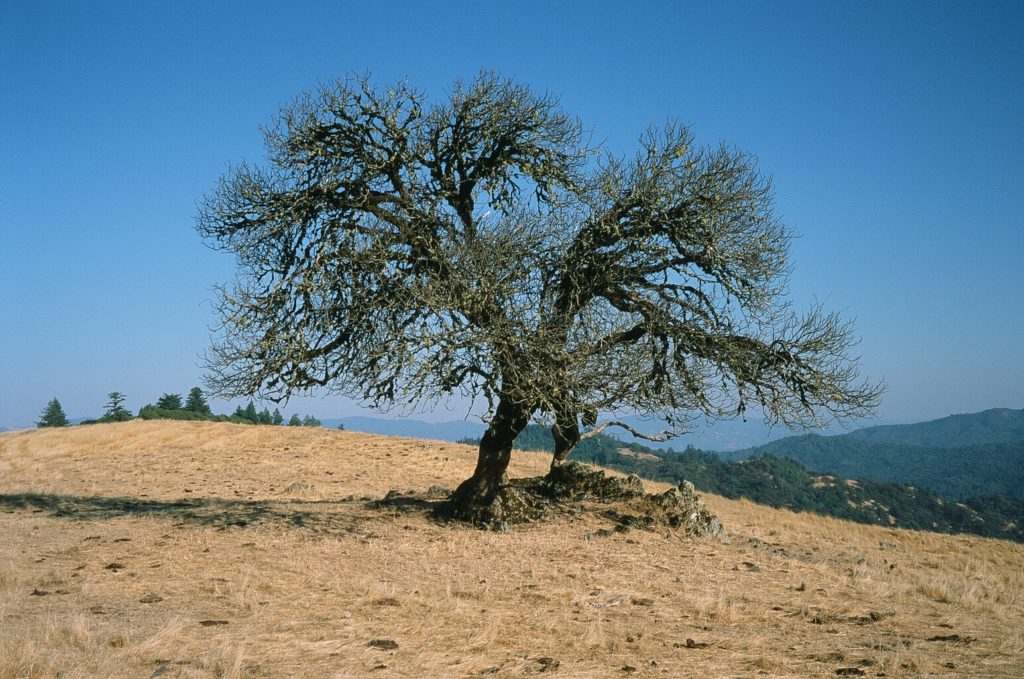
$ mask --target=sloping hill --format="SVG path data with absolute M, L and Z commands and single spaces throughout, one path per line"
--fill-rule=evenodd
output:
M 1003 496 L 1024 497 L 1024 410 L 998 409 L 970 415 L 957 415 L 926 423 L 872 427 L 837 436 L 804 435 L 785 438 L 754 448 L 722 456 L 728 459 L 741 459 L 767 454 L 795 459 L 810 469 L 845 476 L 918 485 L 936 491 L 940 496 L 952 500 L 981 496 Z
M 987 444 L 1016 443 L 1024 441 L 1024 409 L 1018 410 L 1000 408 L 969 414 L 957 414 L 927 422 L 901 425 L 887 425 L 862 428 L 844 435 L 848 438 L 875 443 L 942 448 L 955 448 Z
M 707 496 L 706 501 L 731 533 L 729 542 L 683 538 L 665 529 L 617 531 L 602 513 L 572 513 L 500 534 L 433 522 L 420 495 L 432 486 L 452 487 L 472 470 L 474 451 L 466 446 L 316 429 L 184 422 L 127 423 L 0 434 L 0 673 L 0 677 L 516 677 L 544 672 L 563 677 L 682 676 L 830 676 L 845 675 L 1010 677 L 1024 664 L 1024 547 L 1006 542 L 863 526 Z M 542 474 L 548 456 L 516 453 L 512 475 Z M 392 491 L 393 502 L 372 503 Z

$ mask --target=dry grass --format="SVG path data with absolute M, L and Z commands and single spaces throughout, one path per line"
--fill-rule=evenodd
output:
M 708 496 L 705 500 L 730 531 L 729 543 L 639 531 L 594 537 L 607 523 L 595 516 L 564 517 L 498 534 L 431 522 L 424 512 L 374 509 L 360 498 L 379 498 L 391 489 L 451 488 L 471 470 L 474 452 L 466 446 L 315 429 L 198 423 L 132 423 L 0 434 L 0 677 L 502 677 L 544 672 L 563 677 L 678 676 L 835 676 L 838 669 L 855 668 L 870 676 L 1021 676 L 1024 668 L 1024 547 L 1006 542 L 868 527 Z M 523 453 L 516 456 L 513 475 L 540 475 L 547 456 Z

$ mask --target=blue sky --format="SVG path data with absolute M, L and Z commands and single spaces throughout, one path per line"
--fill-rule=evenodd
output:
M 1024 40 L 1024 3 L 866 2 L 754 3 L 618 2 L 433 3 L 29 2 L 6 0 L 0 8 L 0 304 L 0 426 L 30 426 L 55 395 L 71 418 L 98 415 L 110 390 L 125 392 L 131 409 L 201 383 L 200 355 L 208 344 L 213 285 L 233 277 L 232 258 L 206 248 L 193 229 L 196 203 L 232 162 L 262 159 L 261 125 L 301 91 L 352 72 L 371 72 L 380 83 L 404 78 L 429 93 L 442 94 L 454 80 L 488 68 L 559 96 L 564 107 L 613 150 L 630 153 L 643 129 L 671 118 L 690 123 L 701 143 L 726 142 L 754 153 L 775 181 L 778 213 L 801 236 L 793 245 L 792 297 L 798 309 L 818 300 L 856 320 L 864 373 L 890 385 L 878 415 L 885 422 L 915 421 L 994 407 L 1024 408 Z M 295 400 L 284 409 L 331 418 L 360 413 L 358 405 L 333 397 Z M 465 413 L 440 410 L 427 419 L 454 419 Z

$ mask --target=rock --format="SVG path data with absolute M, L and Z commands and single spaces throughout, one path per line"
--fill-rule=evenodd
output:
M 313 491 L 313 485 L 302 481 L 295 481 L 287 486 L 284 490 L 285 493 L 301 493 Z
M 163 601 L 162 597 L 154 593 L 150 592 L 140 598 L 139 602 L 145 604 L 157 603 Z
M 686 638 L 685 644 L 681 643 L 674 643 L 673 646 L 677 648 L 700 649 L 706 648 L 710 645 L 705 642 L 697 642 L 691 638 Z
M 840 668 L 835 671 L 836 674 L 840 676 L 863 676 L 866 674 L 864 670 L 856 667 L 847 667 L 845 668 Z
M 725 538 L 725 531 L 718 519 L 710 513 L 691 482 L 683 480 L 678 487 L 673 488 L 658 496 L 648 496 L 652 502 L 662 509 L 666 515 L 667 523 L 676 528 L 683 528 L 689 535 Z
M 229 621 L 225 620 L 211 619 L 201 620 L 199 622 L 200 626 L 208 627 L 215 626 L 228 625 Z
M 398 648 L 398 644 L 394 640 L 388 639 L 373 639 L 368 644 L 369 647 L 385 650 L 394 650 Z
M 541 657 L 536 659 L 536 661 L 540 666 L 538 670 L 541 673 L 556 670 L 560 665 L 560 661 L 550 657 Z
M 635 474 L 624 478 L 614 477 L 607 477 L 603 471 L 593 469 L 579 462 L 572 461 L 552 468 L 547 476 L 543 478 L 540 490 L 553 499 L 573 500 L 591 499 L 604 500 L 621 499 L 644 496 L 644 489 L 641 480 Z

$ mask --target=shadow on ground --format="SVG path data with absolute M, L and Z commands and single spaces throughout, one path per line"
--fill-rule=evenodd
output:
M 130 497 L 88 496 L 31 493 L 0 494 L 0 511 L 30 511 L 78 521 L 98 521 L 127 516 L 141 517 L 146 516 L 166 519 L 177 525 L 207 526 L 221 529 L 254 525 L 292 527 L 326 533 L 362 533 L 367 522 L 382 515 L 401 513 L 431 513 L 436 503 L 422 498 L 394 498 L 368 502 L 354 499 L 334 500 L 283 499 L 279 500 L 242 500 L 215 498 L 193 498 L 169 500 L 154 500 Z
M 125 516 L 148 516 L 169 519 L 175 526 L 188 524 L 221 528 L 259 525 L 301 529 L 324 534 L 365 533 L 367 523 L 384 516 L 421 515 L 443 522 L 456 521 L 485 529 L 504 531 L 514 524 L 534 522 L 558 513 L 576 516 L 588 511 L 613 522 L 616 530 L 667 528 L 692 536 L 711 536 L 727 539 L 721 523 L 711 514 L 689 481 L 660 494 L 647 494 L 639 477 L 607 477 L 604 472 L 573 461 L 541 477 L 514 480 L 503 486 L 489 503 L 463 504 L 450 500 L 451 491 L 434 485 L 425 492 L 391 490 L 381 499 L 351 497 L 335 500 L 287 498 L 260 500 L 209 498 L 158 500 L 128 497 L 82 496 L 32 493 L 0 494 L 0 511 L 48 512 L 51 516 L 83 521 L 108 519 Z

